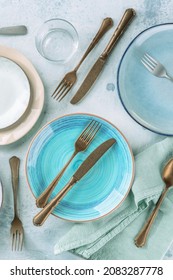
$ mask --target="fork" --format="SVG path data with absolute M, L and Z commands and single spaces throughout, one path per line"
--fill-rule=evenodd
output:
M 76 73 L 80 66 L 87 56 L 100 40 L 103 36 L 110 28 L 113 24 L 113 20 L 110 18 L 105 18 L 102 23 L 97 33 L 90 44 L 80 61 L 73 71 L 67 73 L 61 81 L 55 90 L 52 95 L 53 98 L 59 101 L 61 101 L 67 94 L 71 89 L 75 83 L 77 79 L 77 77 Z
M 75 148 L 73 153 L 71 157 L 68 162 L 67 162 L 63 168 L 55 178 L 40 196 L 36 199 L 36 203 L 37 207 L 43 208 L 47 203 L 49 197 L 52 192 L 62 176 L 69 165 L 75 156 L 80 152 L 85 151 L 94 138 L 98 132 L 101 126 L 97 121 L 92 120 L 86 127 L 79 136 L 76 141 L 74 145 Z
M 158 77 L 165 78 L 169 79 L 169 80 L 173 81 L 173 79 L 167 72 L 165 68 L 161 63 L 156 60 L 151 56 L 147 53 L 146 52 L 141 60 L 142 64 L 146 67 L 146 69 L 154 75 Z
M 12 246 L 12 252 L 13 250 L 17 251 L 21 251 L 22 250 L 23 242 L 24 232 L 21 220 L 19 219 L 17 209 L 17 193 L 19 178 L 19 171 L 20 159 L 14 156 L 15 157 L 10 158 L 9 163 L 10 163 L 12 179 L 12 183 L 14 200 L 14 218 L 11 224 L 11 228 Z

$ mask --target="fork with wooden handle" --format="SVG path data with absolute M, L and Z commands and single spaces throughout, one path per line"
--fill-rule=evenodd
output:
M 78 138 L 75 143 L 75 149 L 71 157 L 64 167 L 55 178 L 51 183 L 40 196 L 36 199 L 36 203 L 37 207 L 44 207 L 47 203 L 49 197 L 52 192 L 62 176 L 69 165 L 73 159 L 78 153 L 83 151 L 86 150 L 89 145 L 96 135 L 99 130 L 101 126 L 101 124 L 96 121 L 92 120 L 86 127 L 82 132 Z
M 20 159 L 15 156 L 11 158 L 10 159 L 9 161 L 11 169 L 12 182 L 14 201 L 14 218 L 11 224 L 11 228 L 12 246 L 12 250 L 19 251 L 23 250 L 22 249 L 23 243 L 24 231 L 22 223 L 18 216 L 17 207 L 17 193 L 19 177 L 19 171 Z
M 113 20 L 112 19 L 107 17 L 107 18 L 104 19 L 97 33 L 89 46 L 78 64 L 74 69 L 74 70 L 66 74 L 55 90 L 52 95 L 53 98 L 60 101 L 65 97 L 75 83 L 77 79 L 77 77 L 76 73 L 82 63 L 91 51 L 97 44 L 103 36 L 110 28 L 113 24 Z

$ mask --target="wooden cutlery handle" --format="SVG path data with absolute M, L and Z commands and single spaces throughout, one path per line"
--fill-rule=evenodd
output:
M 110 28 L 111 27 L 113 26 L 113 22 L 112 18 L 108 17 L 103 20 L 101 25 L 97 33 L 93 39 L 89 47 L 88 46 L 88 51 L 92 49 L 94 46 L 95 48 L 95 46 L 103 36 Z
M 166 194 L 168 189 L 166 188 L 165 188 L 160 197 L 154 209 L 150 215 L 148 220 L 142 229 L 136 237 L 135 239 L 135 243 L 137 247 L 143 247 L 145 245 L 147 238 L 148 235 L 152 225 L 158 213 L 160 207 Z
M 103 36 L 110 28 L 111 27 L 113 26 L 113 22 L 112 18 L 108 17 L 103 20 L 101 25 L 97 33 L 90 44 L 83 56 L 79 63 L 78 64 L 75 68 L 74 70 L 77 71 L 77 70 L 80 66 L 84 60 L 87 56 L 100 40 Z
M 132 8 L 128 9 L 127 9 L 124 14 L 111 38 L 106 48 L 102 54 L 101 57 L 102 59 L 106 59 L 109 54 L 115 45 L 118 41 L 121 36 L 122 35 L 129 24 L 134 17 L 136 13 L 135 13 L 134 9 L 130 9 Z
M 66 185 L 46 206 L 34 217 L 33 221 L 34 225 L 39 226 L 43 225 L 43 224 L 54 209 L 62 199 L 72 187 L 76 182 L 76 178 L 75 180 L 73 176 L 72 178 Z
M 12 183 L 13 192 L 14 198 L 14 210 L 17 215 L 17 191 L 19 179 L 19 173 L 20 159 L 15 156 L 13 156 L 9 161 L 11 169 Z

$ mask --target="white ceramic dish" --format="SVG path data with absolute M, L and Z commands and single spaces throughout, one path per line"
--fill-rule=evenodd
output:
M 12 48 L 9 48 L 5 46 L 0 46 L 0 56 L 5 57 L 13 61 L 20 66 L 25 73 L 29 81 L 31 94 L 31 98 L 29 106 L 24 114 L 16 124 L 4 130 L 0 130 L 0 145 L 5 145 L 10 144 L 17 141 L 18 140 L 28 133 L 34 125 L 38 119 L 42 111 L 44 103 L 44 89 L 43 84 L 37 72 L 34 67 L 31 63 L 26 57 L 16 50 Z
M 1 87 L 0 94 L 0 129 L 6 128 L 12 125 L 18 121 L 25 112 L 29 105 L 30 97 L 30 87 L 28 79 L 21 67 L 9 59 L 4 57 L 0 57 L 0 83 Z

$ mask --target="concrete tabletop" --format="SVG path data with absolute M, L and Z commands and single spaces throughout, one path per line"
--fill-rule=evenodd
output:
M 53 250 L 54 246 L 57 241 L 72 225 L 72 223 L 61 220 L 51 215 L 43 227 L 35 227 L 32 222 L 33 217 L 38 211 L 35 205 L 35 201 L 27 184 L 24 169 L 27 150 L 32 139 L 41 127 L 53 119 L 67 114 L 79 112 L 84 113 L 91 113 L 103 117 L 110 121 L 120 129 L 128 140 L 135 154 L 148 145 L 165 138 L 145 129 L 131 119 L 122 106 L 117 93 L 117 69 L 122 55 L 131 40 L 140 32 L 148 27 L 161 23 L 172 22 L 173 6 L 173 0 L 159 1 L 139 0 L 69 0 L 36 0 L 25 1 L 15 0 L 0 0 L 1 12 L 0 10 L 1 26 L 26 25 L 28 29 L 28 34 L 24 36 L 4 36 L 0 35 L 0 45 L 12 47 L 24 54 L 32 63 L 38 72 L 43 82 L 45 89 L 45 104 L 43 112 L 40 118 L 34 127 L 25 137 L 13 144 L 5 146 L 0 146 L 0 176 L 3 186 L 3 204 L 0 213 L 0 259 L 79 259 L 71 253 L 64 253 L 55 257 Z M 72 105 L 69 101 L 81 83 L 86 74 L 103 50 L 111 36 L 115 28 L 110 29 L 95 49 L 90 55 L 85 63 L 81 67 L 78 76 L 78 81 L 67 97 L 61 102 L 56 102 L 50 97 L 53 91 L 62 77 L 76 65 L 97 31 L 104 17 L 112 17 L 115 26 L 120 19 L 126 8 L 134 8 L 137 13 L 136 19 L 129 27 L 112 53 L 111 58 L 107 61 L 106 66 L 95 85 L 85 99 L 77 105 Z M 61 18 L 67 20 L 75 26 L 79 36 L 79 47 L 74 57 L 67 64 L 59 64 L 51 62 L 42 57 L 38 52 L 35 45 L 35 37 L 39 28 L 45 21 L 54 18 Z M 19 212 L 25 231 L 24 251 L 18 253 L 11 252 L 10 225 L 13 215 L 13 201 L 9 160 L 14 155 L 18 156 L 21 160 L 19 194 Z M 170 248 L 164 258 L 169 259 L 173 258 L 173 249 Z M 97 107 L 94 101 L 97 100 Z

